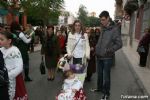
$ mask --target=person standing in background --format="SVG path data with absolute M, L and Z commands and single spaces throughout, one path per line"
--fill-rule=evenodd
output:
M 25 77 L 24 80 L 28 82 L 32 81 L 32 80 L 29 76 L 29 58 L 28 49 L 28 45 L 31 41 L 32 40 L 32 36 L 28 35 L 28 37 L 23 33 L 20 26 L 18 22 L 12 22 L 10 29 L 11 29 L 11 33 L 15 35 L 16 39 L 15 37 L 15 41 L 18 41 L 13 44 L 16 46 L 17 46 L 21 53 L 23 61 L 23 65 Z
M 139 42 L 138 47 L 143 46 L 143 48 L 145 52 L 138 52 L 140 56 L 140 62 L 139 63 L 140 67 L 145 67 L 146 65 L 147 58 L 149 49 L 150 41 L 150 28 L 146 28 L 144 31 L 144 35 Z
M 49 81 L 53 81 L 55 77 L 55 71 L 57 66 L 57 62 L 60 55 L 60 48 L 57 36 L 54 34 L 54 26 L 52 25 L 51 25 L 47 26 L 47 28 L 46 35 L 44 41 L 42 45 L 41 52 L 42 56 L 45 55 L 45 64 L 48 70 L 48 76 L 47 80 Z
M 96 69 L 96 65 L 95 56 L 95 50 L 96 42 L 96 38 L 94 33 L 91 33 L 91 31 L 88 27 L 88 29 L 86 29 L 86 33 L 88 34 L 90 47 L 90 60 L 88 61 L 87 74 L 86 79 L 84 80 L 89 81 L 91 81 L 92 74 L 95 73 Z

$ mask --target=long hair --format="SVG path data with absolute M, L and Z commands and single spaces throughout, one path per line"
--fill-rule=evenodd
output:
M 80 23 L 81 27 L 81 30 L 80 31 L 83 36 L 84 32 L 84 28 L 82 22 L 79 20 L 75 20 L 72 26 L 72 34 L 76 33 L 75 32 L 75 25 L 76 23 Z

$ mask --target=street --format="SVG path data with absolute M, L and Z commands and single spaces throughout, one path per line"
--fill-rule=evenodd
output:
M 141 88 L 140 90 L 140 86 L 137 83 L 135 78 L 134 77 L 129 64 L 127 63 L 129 63 L 122 51 L 123 50 L 121 50 L 116 53 L 116 66 L 114 67 L 112 67 L 111 78 L 111 93 L 110 100 L 149 100 L 147 99 L 132 99 L 134 98 L 129 99 L 125 99 L 125 96 L 144 96 L 144 95 Z M 47 81 L 47 76 L 45 75 L 41 75 L 40 72 L 39 67 L 41 60 L 40 52 L 35 52 L 30 54 L 30 75 L 33 80 L 34 81 L 26 83 L 27 91 L 29 96 L 29 100 L 55 100 L 55 97 L 61 88 L 63 82 L 62 79 L 62 75 L 60 72 L 56 74 L 55 80 L 51 82 L 52 81 Z M 87 96 L 87 100 L 100 100 L 100 99 L 102 95 L 101 93 L 94 93 L 90 92 L 90 89 L 94 87 L 96 87 L 96 74 L 94 74 L 92 78 L 91 82 L 85 82 L 84 87 Z

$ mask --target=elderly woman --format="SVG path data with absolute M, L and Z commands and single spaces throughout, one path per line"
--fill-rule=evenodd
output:
M 145 34 L 144 35 L 139 42 L 138 48 L 139 47 L 143 46 L 144 50 L 144 52 L 138 52 L 140 56 L 140 64 L 139 62 L 140 67 L 145 67 L 146 65 L 147 58 L 149 49 L 150 39 L 150 28 L 146 28 L 144 31 Z

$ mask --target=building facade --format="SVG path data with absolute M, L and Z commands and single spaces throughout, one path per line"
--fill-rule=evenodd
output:
M 13 22 L 11 21 L 16 21 L 25 27 L 27 24 L 27 17 L 23 9 L 20 5 L 21 5 L 20 0 L 4 0 L 2 1 L 7 2 L 8 6 L 7 4 L 7 7 L 0 7 L 0 23 L 3 23 L 9 25 Z
M 123 10 L 123 16 L 121 28 L 122 35 L 124 46 L 128 46 L 131 47 L 136 53 L 137 46 L 139 42 L 139 41 L 143 35 L 144 33 L 144 29 L 150 27 L 150 0 L 123 0 L 116 0 L 116 5 L 118 5 L 119 4 L 119 6 L 117 6 L 116 6 L 116 10 L 115 15 L 117 16 L 123 8 L 124 12 Z M 147 62 L 147 66 L 148 66 L 150 62 L 149 60 L 150 58 L 150 54 L 149 54 Z M 121 3 L 121 1 L 122 1 L 122 9 L 120 6 L 121 4 L 120 4 L 117 2 L 120 2 Z M 119 11 L 119 7 L 120 7 L 120 9 Z

